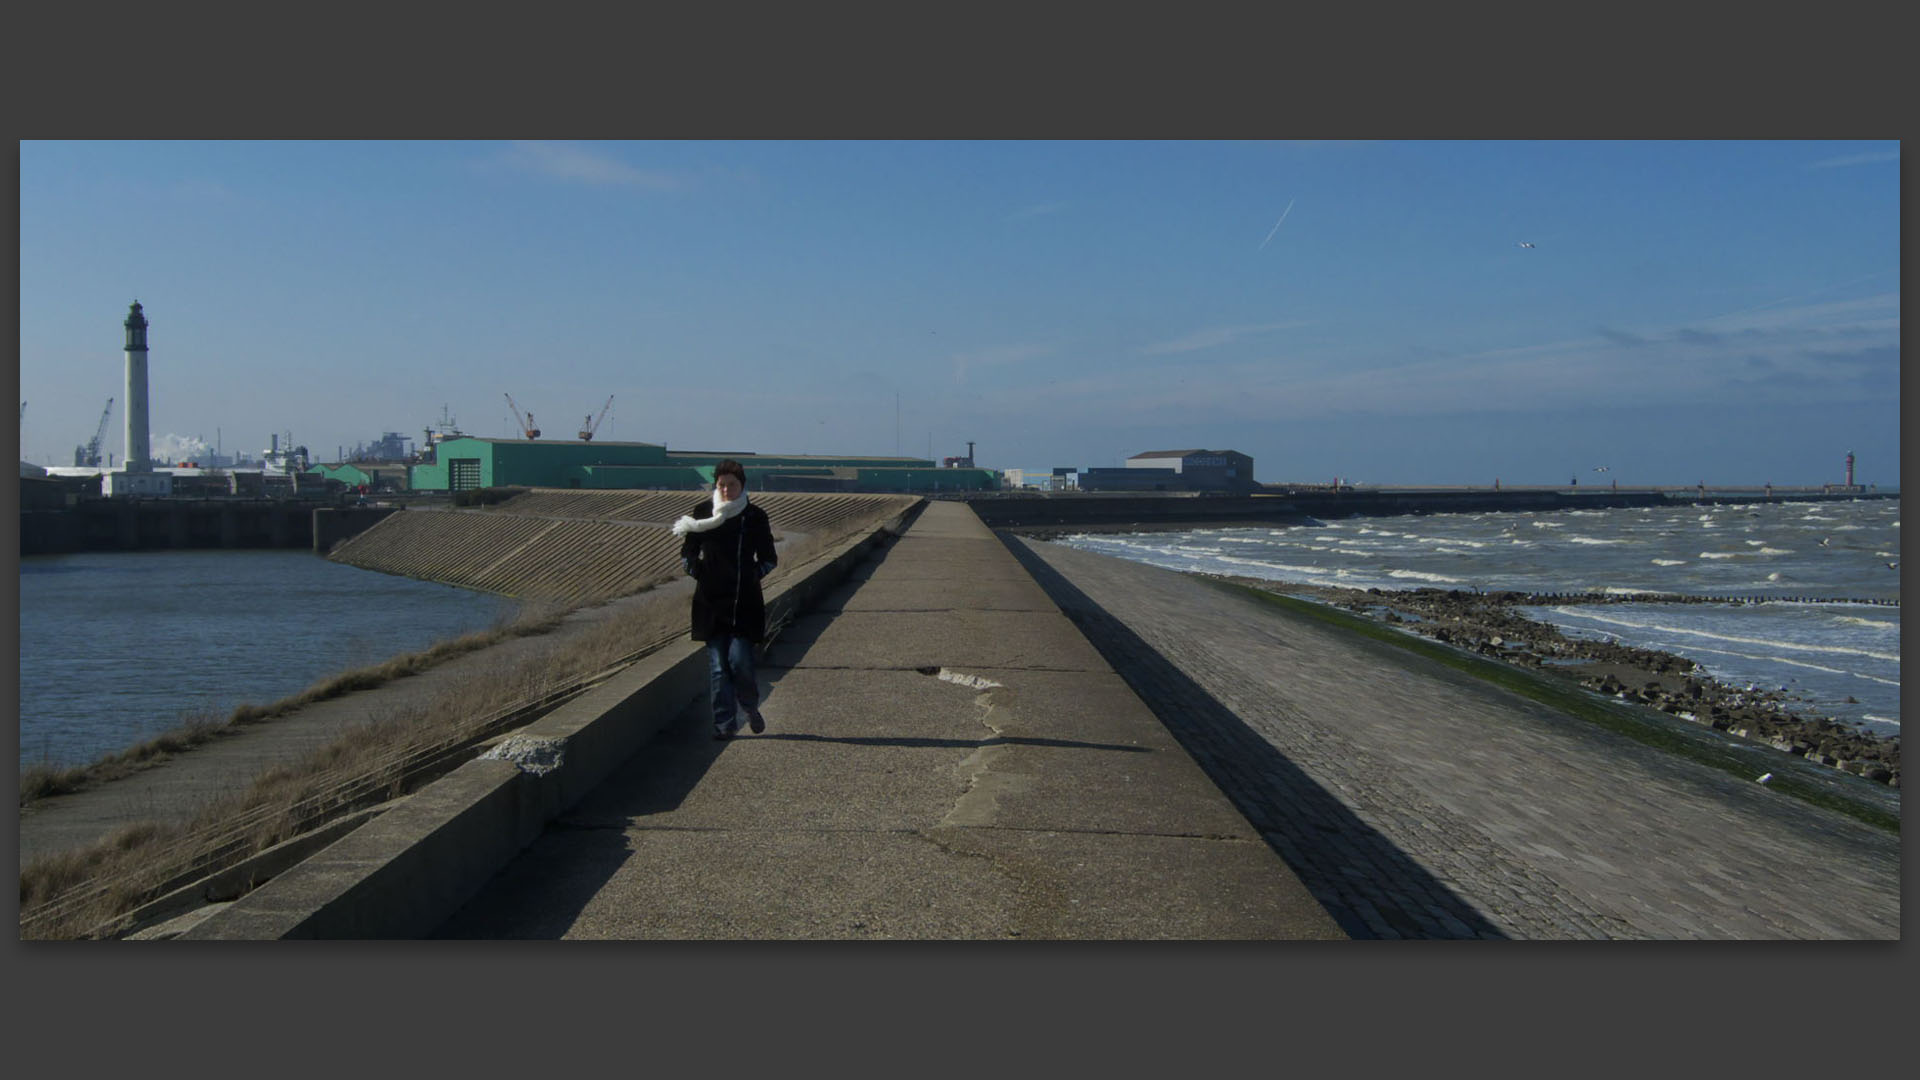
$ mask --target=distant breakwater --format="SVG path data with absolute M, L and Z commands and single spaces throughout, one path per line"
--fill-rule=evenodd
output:
M 1051 539 L 1077 532 L 1112 532 L 1270 525 L 1301 525 L 1342 518 L 1457 513 L 1526 512 L 1801 502 L 1830 502 L 1898 498 L 1898 492 L 1833 493 L 1815 492 L 1720 492 L 1708 488 L 1703 496 L 1693 489 L 1597 489 L 1586 493 L 1572 489 L 1441 489 L 1342 491 L 1282 491 L 1249 495 L 1064 493 L 1033 494 L 1001 493 L 968 496 L 964 499 L 989 528 L 1006 529 L 1037 539 Z
M 1627 591 L 1623 592 L 1531 593 L 1508 591 L 1482 593 L 1476 590 L 1468 591 L 1492 601 L 1529 606 L 1544 606 L 1554 604 L 1609 603 L 1628 604 L 1651 603 L 1750 605 L 1768 603 L 1859 605 L 1901 607 L 1900 598 L 1878 598 L 1748 595 L 1700 595 Z M 1377 588 L 1366 591 L 1377 594 L 1383 591 Z

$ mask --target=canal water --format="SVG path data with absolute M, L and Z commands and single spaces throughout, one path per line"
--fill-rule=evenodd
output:
M 78 765 L 127 747 L 204 713 L 224 717 L 241 703 L 264 704 L 298 692 L 322 678 L 492 625 L 518 610 L 513 599 L 331 563 L 304 550 L 168 550 L 23 557 L 20 568 L 20 764 Z

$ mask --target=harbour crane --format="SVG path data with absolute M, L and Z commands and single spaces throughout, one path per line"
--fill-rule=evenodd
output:
M 613 401 L 613 396 L 610 394 L 598 417 L 588 416 L 583 422 L 583 427 L 577 434 L 582 441 L 591 441 L 600 424 L 604 419 Z
M 107 401 L 94 436 L 85 446 L 76 449 L 75 465 L 82 467 L 100 467 L 102 463 L 102 444 L 105 438 L 113 401 L 111 397 Z
M 525 414 L 524 418 L 510 394 L 505 394 L 506 399 L 518 427 L 522 434 L 530 440 L 538 439 L 541 433 L 539 429 L 533 426 L 533 415 L 530 411 Z

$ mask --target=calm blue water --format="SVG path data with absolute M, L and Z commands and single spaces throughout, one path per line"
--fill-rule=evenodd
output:
M 1313 526 L 1236 528 L 1065 538 L 1070 546 L 1178 569 L 1363 589 L 1440 588 L 1550 592 L 1674 593 L 1695 596 L 1810 597 L 1897 601 L 1900 596 L 1900 501 L 1893 499 L 1844 502 L 1353 518 Z M 1687 656 L 1725 684 L 1783 688 L 1814 711 L 1885 734 L 1898 734 L 1900 607 L 1857 604 L 1638 604 L 1630 603 L 1523 609 L 1571 635 L 1604 638 Z
M 265 704 L 301 690 L 321 678 L 491 625 L 517 607 L 511 599 L 331 563 L 308 552 L 279 550 L 107 552 L 22 558 L 20 570 L 21 669 L 20 764 L 80 765 L 176 726 L 189 714 L 208 711 L 223 717 L 241 703 Z

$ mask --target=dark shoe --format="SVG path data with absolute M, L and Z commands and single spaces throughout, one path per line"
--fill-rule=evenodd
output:
M 757 708 L 747 706 L 746 710 L 750 729 L 754 734 L 760 734 L 764 732 L 766 727 L 765 720 Z
M 716 741 L 728 741 L 732 739 L 737 729 L 735 728 L 715 728 L 713 732 L 713 739 Z

